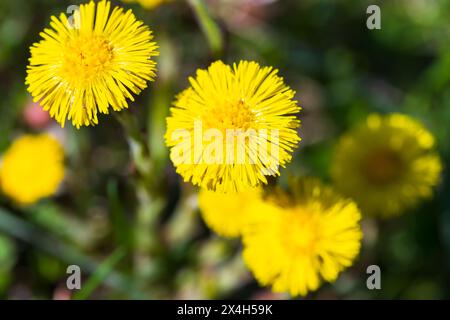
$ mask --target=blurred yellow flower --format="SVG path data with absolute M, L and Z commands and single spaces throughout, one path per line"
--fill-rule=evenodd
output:
M 291 160 L 293 150 L 300 140 L 296 129 L 300 124 L 295 114 L 301 110 L 294 99 L 295 92 L 285 85 L 282 78 L 277 75 L 277 71 L 270 67 L 260 67 L 258 63 L 245 61 L 229 66 L 218 60 L 206 70 L 198 70 L 195 78 L 189 78 L 191 86 L 178 96 L 167 120 L 166 144 L 171 148 L 170 155 L 178 173 L 187 181 L 206 189 L 225 193 L 238 192 L 267 183 L 267 176 L 279 176 L 279 165 L 283 166 Z
M 199 193 L 199 205 L 202 217 L 207 225 L 220 236 L 233 238 L 240 236 L 243 229 L 246 225 L 249 218 L 249 211 L 248 209 L 254 201 L 258 201 L 260 199 L 262 191 L 260 188 L 254 188 L 243 192 L 226 194 L 210 191 L 203 189 Z
M 63 127 L 67 118 L 77 127 L 98 124 L 98 112 L 108 115 L 111 106 L 115 112 L 128 107 L 127 99 L 134 100 L 133 94 L 139 94 L 155 76 L 156 64 L 151 58 L 158 55 L 156 43 L 151 41 L 153 38 L 152 33 L 141 21 L 137 21 L 131 10 L 126 12 L 121 8 L 115 7 L 110 14 L 111 3 L 104 0 L 96 4 L 92 2 L 82 5 L 68 18 L 63 12 L 59 18 L 52 16 L 50 25 L 52 29 L 46 29 L 41 34 L 43 40 L 30 47 L 31 55 L 26 82 L 35 102 L 39 102 Z
M 171 0 L 122 0 L 123 2 L 128 3 L 138 3 L 143 7 L 147 9 L 152 9 L 157 7 L 163 3 Z
M 0 167 L 0 187 L 4 194 L 5 194 L 21 205 L 29 205 L 45 197 L 53 195 L 57 190 L 64 176 L 64 152 L 62 147 L 56 139 L 46 134 L 39 135 L 25 135 L 17 139 L 4 154 L 2 160 Z
M 256 205 L 252 205 L 252 219 L 248 226 L 243 233 L 243 242 L 244 246 L 243 257 L 247 265 L 261 285 L 271 285 L 274 292 L 288 292 L 293 296 L 299 295 L 304 296 L 311 291 L 317 290 L 323 280 L 330 282 L 334 281 L 342 270 L 350 266 L 360 250 L 362 234 L 359 223 L 361 216 L 356 204 L 352 200 L 343 198 L 334 192 L 330 187 L 322 185 L 318 180 L 308 178 L 291 184 L 291 192 L 278 191 Z
M 430 197 L 433 192 L 433 188 L 438 184 L 442 167 L 439 155 L 434 151 L 435 140 L 432 134 L 417 121 L 405 115 L 395 114 L 384 116 L 373 114 L 368 117 L 366 121 L 359 125 L 342 137 L 339 144 L 337 145 L 332 167 L 332 176 L 335 184 L 342 193 L 355 199 L 364 213 L 386 217 L 400 214 L 406 209 L 414 207 L 420 200 Z

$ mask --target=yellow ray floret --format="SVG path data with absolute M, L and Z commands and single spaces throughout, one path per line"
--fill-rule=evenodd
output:
M 39 135 L 25 135 L 15 141 L 2 157 L 2 161 L 0 167 L 0 185 L 2 192 L 21 205 L 29 205 L 39 200 L 39 199 L 53 195 L 57 190 L 64 176 L 64 152 L 62 147 L 56 139 L 46 134 Z
M 254 188 L 238 193 L 231 193 L 227 194 L 210 191 L 203 189 L 199 192 L 199 205 L 202 217 L 208 226 L 219 235 L 225 237 L 237 237 L 241 235 L 242 230 L 246 227 L 247 223 L 250 218 L 248 209 L 254 201 L 259 201 L 262 195 L 262 190 L 259 188 Z
M 356 204 L 351 200 L 341 197 L 330 188 L 313 179 L 306 179 L 292 184 L 292 189 L 289 194 L 283 191 L 279 191 L 256 204 L 252 206 L 252 219 L 243 233 L 243 242 L 244 246 L 243 257 L 247 265 L 261 285 L 270 285 L 275 292 L 288 292 L 293 296 L 304 295 L 319 288 L 323 280 L 331 282 L 335 280 L 341 271 L 352 265 L 353 261 L 359 252 L 362 234 L 359 224 L 361 216 Z
M 218 60 L 206 70 L 198 70 L 195 78 L 189 78 L 191 86 L 178 96 L 171 111 L 171 115 L 167 120 L 166 144 L 172 149 L 170 155 L 178 173 L 186 180 L 207 189 L 224 193 L 237 192 L 267 183 L 267 176 L 279 176 L 279 166 L 285 166 L 291 159 L 293 150 L 300 140 L 296 129 L 300 124 L 295 114 L 299 112 L 300 108 L 294 99 L 295 92 L 285 85 L 282 78 L 277 75 L 277 71 L 270 67 L 260 67 L 258 63 L 245 61 L 229 66 Z
M 128 107 L 127 99 L 134 101 L 133 94 L 139 94 L 155 76 L 156 64 L 151 57 L 158 55 L 156 42 L 152 42 L 152 33 L 142 22 L 137 20 L 131 10 L 125 11 L 117 6 L 111 11 L 110 1 L 102 1 L 97 4 L 91 2 L 80 6 L 71 17 L 61 14 L 59 19 L 53 16 L 49 27 L 39 34 L 44 39 L 30 47 L 31 55 L 27 72 L 26 84 L 35 101 L 40 103 L 63 127 L 67 118 L 77 127 L 98 124 L 98 113 L 108 114 L 111 108 L 116 112 Z
M 336 148 L 334 159 L 332 163 L 332 175 L 335 184 L 343 194 L 350 196 L 356 200 L 364 213 L 386 217 L 399 214 L 406 210 L 414 207 L 419 201 L 430 197 L 433 193 L 433 188 L 438 184 L 442 167 L 440 158 L 435 149 L 435 140 L 432 134 L 419 122 L 405 115 L 395 114 L 384 116 L 373 114 L 368 117 L 366 121 L 359 125 L 342 137 Z

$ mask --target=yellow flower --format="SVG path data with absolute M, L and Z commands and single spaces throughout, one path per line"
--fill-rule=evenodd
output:
M 244 246 L 243 257 L 247 265 L 261 285 L 271 285 L 274 292 L 289 292 L 292 296 L 305 295 L 311 291 L 317 290 L 323 280 L 331 282 L 335 280 L 341 271 L 352 265 L 353 261 L 359 252 L 362 234 L 359 224 L 361 216 L 356 204 L 351 200 L 340 197 L 330 188 L 313 179 L 306 179 L 292 184 L 292 190 L 288 193 L 280 191 L 255 205 L 251 209 L 254 213 L 251 221 L 243 233 L 243 242 Z
M 150 57 L 158 55 L 156 42 L 152 42 L 152 32 L 141 21 L 137 21 L 131 10 L 124 12 L 122 8 L 115 7 L 110 14 L 110 2 L 101 1 L 97 5 L 93 2 L 82 5 L 74 13 L 69 19 L 62 13 L 59 18 L 52 16 L 50 25 L 52 29 L 46 29 L 40 35 L 44 39 L 30 47 L 31 55 L 26 82 L 35 102 L 39 102 L 63 127 L 67 118 L 77 127 L 98 124 L 98 112 L 108 114 L 111 108 L 116 112 L 128 107 L 127 99 L 134 100 L 133 94 L 139 94 L 155 76 L 156 64 Z
M 210 191 L 203 189 L 199 192 L 199 205 L 202 217 L 207 225 L 219 235 L 225 237 L 236 237 L 240 236 L 243 229 L 246 225 L 249 218 L 249 206 L 255 201 L 259 200 L 261 196 L 261 188 L 254 188 L 243 192 L 227 194 Z
M 301 109 L 293 99 L 295 92 L 285 85 L 282 78 L 277 75 L 277 71 L 270 67 L 261 67 L 255 62 L 242 61 L 231 67 L 218 60 L 206 70 L 198 70 L 195 78 L 189 78 L 191 86 L 178 96 L 171 111 L 171 115 L 167 120 L 166 144 L 171 148 L 170 156 L 178 172 L 185 180 L 209 190 L 225 193 L 238 192 L 267 183 L 267 176 L 279 176 L 279 165 L 283 166 L 291 160 L 293 150 L 300 140 L 296 129 L 300 124 L 295 115 Z
M 49 135 L 45 134 L 39 135 L 25 135 L 15 141 L 3 156 L 2 162 L 0 166 L 0 185 L 2 192 L 17 202 L 22 205 L 29 205 L 45 197 L 53 195 L 57 190 L 64 176 L 64 152 L 62 147 L 58 141 Z
M 157 7 L 163 3 L 170 0 L 121 0 L 124 2 L 129 3 L 133 3 L 137 2 L 138 3 L 143 7 L 147 9 L 152 9 Z
M 355 199 L 364 213 L 386 217 L 400 214 L 405 210 L 413 207 L 421 200 L 432 196 L 433 188 L 438 184 L 442 167 L 439 155 L 434 151 L 435 140 L 432 134 L 428 131 L 417 121 L 405 115 L 395 114 L 384 116 L 374 114 L 369 116 L 367 120 L 342 137 L 337 146 L 332 166 L 332 174 L 335 185 L 342 193 Z

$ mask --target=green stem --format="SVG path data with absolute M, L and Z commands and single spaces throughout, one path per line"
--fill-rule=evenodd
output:
M 187 0 L 192 9 L 195 13 L 202 30 L 206 37 L 212 52 L 214 56 L 219 57 L 223 50 L 223 42 L 224 44 L 222 33 L 218 25 L 211 16 L 203 0 Z
M 147 147 L 147 143 L 141 133 L 139 124 L 135 115 L 129 112 L 117 113 L 117 118 L 124 128 L 129 142 L 131 156 L 138 172 L 136 184 L 136 195 L 138 200 L 138 204 L 134 229 L 134 256 L 136 275 L 136 280 L 140 283 L 150 284 L 154 277 L 158 264 L 156 261 L 161 250 L 162 244 L 157 226 L 159 216 L 164 206 L 164 200 L 158 192 L 159 182 L 158 176 L 155 172 L 155 162 Z
M 164 206 L 164 199 L 149 191 L 148 187 L 138 183 L 137 188 L 138 205 L 136 222 L 135 227 L 135 266 L 137 277 L 148 282 L 152 282 L 155 278 L 159 271 L 157 269 L 160 264 L 156 262 L 160 257 L 163 247 L 163 246 L 158 228 L 158 218 Z
M 145 179 L 149 177 L 153 169 L 153 165 L 150 158 L 149 153 L 146 147 L 146 143 L 140 131 L 140 127 L 138 122 L 136 118 L 132 113 L 127 110 L 120 112 L 113 112 L 116 118 L 122 126 L 126 133 L 132 159 L 140 175 Z

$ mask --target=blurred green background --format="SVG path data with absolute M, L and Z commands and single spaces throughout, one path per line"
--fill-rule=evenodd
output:
M 422 120 L 437 138 L 438 148 L 445 165 L 449 164 L 450 140 L 450 0 L 337 1 L 329 0 L 206 0 L 207 9 L 223 34 L 223 50 L 211 50 L 188 2 L 173 0 L 152 10 L 145 10 L 137 4 L 112 2 L 130 9 L 154 31 L 161 53 L 158 59 L 159 77 L 140 97 L 128 113 L 138 115 L 127 140 L 119 121 L 109 116 L 101 116 L 99 126 L 77 130 L 70 126 L 62 130 L 55 122 L 38 127 L 31 125 L 25 111 L 31 102 L 24 83 L 30 45 L 39 40 L 39 32 L 48 25 L 50 17 L 66 11 L 69 5 L 83 3 L 75 0 L 1 0 L 0 8 L 0 155 L 22 133 L 49 130 L 65 142 L 67 170 L 65 181 L 57 195 L 28 208 L 17 207 L 5 197 L 0 196 L 0 299 L 76 299 L 237 298 L 288 298 L 259 287 L 244 266 L 240 256 L 240 241 L 220 239 L 206 228 L 198 214 L 195 188 L 182 183 L 169 162 L 163 140 L 165 118 L 174 95 L 188 85 L 187 77 L 218 58 L 230 63 L 242 59 L 250 59 L 279 68 L 287 83 L 295 90 L 302 107 L 302 144 L 282 177 L 307 173 L 328 180 L 332 148 L 341 134 L 372 112 L 402 112 Z M 306 298 L 317 299 L 408 299 L 441 299 L 450 297 L 450 176 L 444 171 L 442 183 L 433 199 L 398 218 L 384 221 L 363 220 L 364 239 L 362 251 L 354 266 L 342 275 L 334 285 L 326 285 Z M 66 289 L 66 267 L 72 264 L 80 265 L 83 277 L 83 290 L 74 292 Z M 382 272 L 382 290 L 367 290 L 366 285 L 366 266 L 378 264 Z M 366 8 L 377 3 L 381 9 L 381 30 L 368 30 Z M 138 159 L 145 154 L 152 154 L 152 163 L 141 165 Z M 144 148 L 135 142 L 133 138 L 144 141 Z

